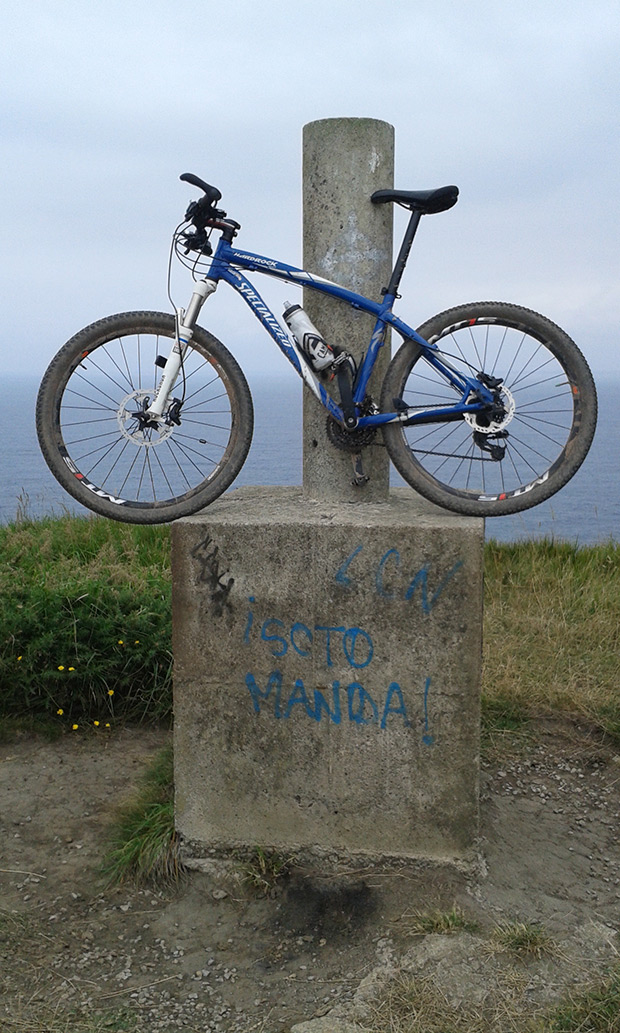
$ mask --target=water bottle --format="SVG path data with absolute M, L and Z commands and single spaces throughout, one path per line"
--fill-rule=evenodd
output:
M 297 343 L 311 364 L 314 370 L 319 372 L 333 363 L 334 355 L 332 348 L 322 337 L 310 320 L 307 314 L 302 307 L 296 304 L 292 305 L 286 301 L 283 316 Z

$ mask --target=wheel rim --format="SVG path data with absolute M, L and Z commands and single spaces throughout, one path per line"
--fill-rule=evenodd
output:
M 488 426 L 480 425 L 479 419 L 465 417 L 462 421 L 403 428 L 403 434 L 413 461 L 447 492 L 479 501 L 502 501 L 530 491 L 547 481 L 559 465 L 578 422 L 579 394 L 549 343 L 530 326 L 482 315 L 445 328 L 430 339 L 445 356 L 474 375 L 482 371 L 503 381 L 500 392 L 505 408 L 505 415 Z M 409 406 L 422 409 L 454 405 L 459 396 L 419 354 L 404 377 L 402 399 Z
M 158 355 L 169 353 L 171 335 L 146 329 L 113 338 L 80 355 L 68 375 L 57 404 L 56 421 L 60 451 L 67 466 L 86 489 L 117 504 L 142 507 L 173 505 L 203 489 L 224 465 L 232 448 L 235 426 L 231 388 L 224 371 L 214 359 L 193 346 L 184 359 L 185 389 L 183 398 L 183 377 L 179 377 L 172 395 L 183 402 L 178 425 L 167 412 L 160 424 L 147 420 L 144 414 L 153 398 L 162 372 L 156 362 Z

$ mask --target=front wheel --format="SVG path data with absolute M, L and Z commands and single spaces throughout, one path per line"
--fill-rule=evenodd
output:
M 471 377 L 482 373 L 501 382 L 499 416 L 464 416 L 456 422 L 441 421 L 441 408 L 455 405 L 461 399 L 443 375 L 426 360 L 421 346 L 407 339 L 392 360 L 385 377 L 381 398 L 382 412 L 392 411 L 402 403 L 419 410 L 439 410 L 438 422 L 406 426 L 402 423 L 387 424 L 382 431 L 391 460 L 410 486 L 436 504 L 462 514 L 485 517 L 507 515 L 533 507 L 553 495 L 573 476 L 587 455 L 595 431 L 597 411 L 596 389 L 587 363 L 576 345 L 560 328 L 541 315 L 515 305 L 485 302 L 456 307 L 430 319 L 417 331 L 422 338 L 437 347 L 448 363 Z
M 129 523 L 150 524 L 167 522 L 193 513 L 210 504 L 230 486 L 246 459 L 253 432 L 253 405 L 247 382 L 235 359 L 217 339 L 197 326 L 163 420 L 149 420 L 146 414 L 161 376 L 161 360 L 167 357 L 175 338 L 175 318 L 169 314 L 136 311 L 102 319 L 79 332 L 59 351 L 47 370 L 39 391 L 36 409 L 37 431 L 42 452 L 55 478 L 78 501 L 98 514 Z

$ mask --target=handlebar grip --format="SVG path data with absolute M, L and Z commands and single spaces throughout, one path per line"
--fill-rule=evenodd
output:
M 215 187 L 210 185 L 192 173 L 185 173 L 180 176 L 180 180 L 188 183 L 198 188 L 203 191 L 209 204 L 213 204 L 221 199 L 221 192 Z

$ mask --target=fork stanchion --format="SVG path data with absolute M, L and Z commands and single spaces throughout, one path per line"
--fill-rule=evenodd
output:
M 388 283 L 392 267 L 393 205 L 372 205 L 370 198 L 374 190 L 392 188 L 394 172 L 394 131 L 392 125 L 380 120 L 360 118 L 334 118 L 310 122 L 303 129 L 303 268 L 374 300 L 381 301 L 381 291 Z M 389 481 L 389 461 L 384 448 L 372 445 L 361 450 L 364 472 L 369 479 L 362 487 L 353 486 L 352 452 L 336 449 L 327 436 L 325 410 L 307 390 L 304 394 L 303 431 L 303 477 L 304 497 L 311 499 L 348 502 L 375 502 L 387 500 Z M 303 301 L 305 310 L 330 345 L 338 345 L 358 360 L 367 348 L 373 328 L 373 318 L 306 288 Z M 381 351 L 369 386 L 377 402 L 389 359 L 389 340 Z M 328 389 L 339 401 L 336 378 Z

